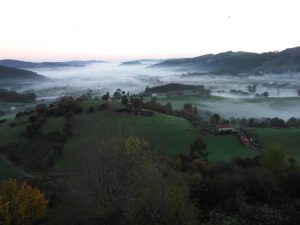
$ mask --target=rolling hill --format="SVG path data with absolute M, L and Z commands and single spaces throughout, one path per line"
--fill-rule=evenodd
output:
M 59 62 L 33 62 L 25 61 L 10 59 L 3 59 L 5 60 L 0 60 L 0 66 L 14 67 L 17 68 L 35 68 L 54 67 L 59 67 L 78 66 L 84 66 L 88 64 L 95 63 L 104 63 L 104 61 L 96 60 L 78 60 Z
M 210 54 L 192 58 L 183 58 L 166 60 L 157 64 L 153 65 L 149 67 L 167 67 L 186 70 L 191 71 L 196 71 L 205 73 L 224 74 L 228 73 L 229 74 L 256 73 L 254 74 L 269 73 L 273 73 L 277 74 L 286 73 L 293 73 L 300 72 L 300 47 L 295 47 L 284 50 L 280 52 L 269 52 L 258 54 L 259 53 L 243 52 L 232 52 L 232 51 L 216 54 Z
M 20 69 L 4 66 L 0 66 L 0 79 L 10 80 L 44 80 L 47 78 L 43 76 L 31 71 Z

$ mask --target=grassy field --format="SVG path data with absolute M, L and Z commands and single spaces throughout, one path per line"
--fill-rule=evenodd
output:
M 13 142 L 16 142 L 22 140 L 22 136 L 21 135 L 24 129 L 24 126 L 20 126 L 12 128 L 9 127 L 8 123 L 6 123 L 0 125 L 0 146 L 3 146 Z M 14 177 L 18 174 L 17 173 L 11 165 L 9 165 L 0 155 L 0 180 L 10 178 L 10 177 Z
M 271 128 L 267 128 L 261 129 L 263 128 L 257 128 L 259 129 L 254 129 L 254 132 L 259 135 L 259 136 L 263 141 L 263 143 L 265 147 L 269 146 L 273 144 L 280 144 L 286 148 L 287 150 L 289 155 L 294 157 L 299 160 L 300 160 L 300 129 L 298 128 L 285 128 L 281 129 Z
M 203 111 L 208 111 L 212 113 L 216 113 L 220 114 L 224 118 L 228 119 L 231 117 L 245 118 L 249 118 L 278 117 L 287 120 L 291 117 L 298 115 L 300 110 L 300 98 L 296 97 L 276 98 L 277 97 L 262 98 L 234 97 L 222 97 L 214 96 L 206 97 L 194 95 L 181 95 L 177 96 L 170 96 L 172 97 L 160 96 L 158 98 L 158 102 L 164 104 L 168 102 L 172 103 L 173 109 L 181 110 L 185 104 L 189 103 L 198 108 L 200 112 Z M 145 101 L 150 100 L 149 96 Z M 205 117 L 205 113 L 201 116 Z
M 204 137 L 205 142 L 206 142 L 209 155 L 208 156 L 208 161 L 211 165 L 212 164 L 218 161 L 228 161 L 232 159 L 232 158 L 236 156 L 247 157 L 252 157 L 256 155 L 256 153 L 251 149 L 246 148 L 242 145 L 240 143 L 236 135 L 218 135 L 216 136 L 208 136 Z
M 1 124 L 0 127 L 0 146 L 6 145 L 13 142 L 16 142 L 22 139 L 23 137 L 20 135 L 23 133 L 25 125 L 21 125 L 13 128 L 10 127 L 8 121 L 7 123 Z
M 46 132 L 44 133 L 54 131 L 59 131 L 61 132 L 63 130 L 65 119 L 64 117 L 49 117 L 51 118 L 47 118 L 46 122 L 43 125 L 40 130 L 41 131 Z
M 86 114 L 76 115 L 74 123 L 74 134 L 64 147 L 63 154 L 58 160 L 55 166 L 58 169 L 71 166 L 66 164 L 69 162 L 75 162 L 84 156 L 83 155 L 89 153 L 85 151 L 89 148 L 84 148 L 84 146 L 92 144 L 96 142 L 100 139 L 109 139 L 115 137 L 125 138 L 134 135 L 147 139 L 150 143 L 160 151 L 169 156 L 172 156 L 181 153 L 185 154 L 188 153 L 190 144 L 199 135 L 197 130 L 193 128 L 185 119 L 161 114 L 157 113 L 151 118 L 125 113 L 119 113 L 108 111 L 103 112 L 87 113 Z
M 74 121 L 74 134 L 68 141 L 64 148 L 62 156 L 57 161 L 53 171 L 58 171 L 71 168 L 71 164 L 81 161 L 85 154 L 88 154 L 86 146 L 95 144 L 98 140 L 105 139 L 110 139 L 114 137 L 126 138 L 132 135 L 138 136 L 146 139 L 161 152 L 168 156 L 173 156 L 179 153 L 188 154 L 190 145 L 200 134 L 199 129 L 194 129 L 187 120 L 177 117 L 157 113 L 152 117 L 146 117 L 125 113 L 119 113 L 109 110 L 108 111 L 80 114 L 75 116 Z M 255 152 L 242 146 L 239 142 L 238 138 L 234 135 L 225 135 L 223 136 L 207 136 L 203 137 L 207 144 L 209 154 L 208 159 L 211 164 L 221 160 L 226 161 L 230 160 L 232 157 L 237 156 L 251 157 L 255 155 Z M 84 108 L 87 109 L 89 105 L 96 106 L 95 102 L 84 102 Z
M 74 166 L 84 163 L 84 158 L 89 152 L 88 145 L 93 145 L 102 139 L 111 140 L 115 137 L 126 138 L 132 135 L 138 136 L 146 139 L 158 150 L 168 156 L 173 156 L 179 153 L 188 154 L 189 150 L 189 146 L 200 134 L 199 129 L 193 128 L 189 122 L 181 118 L 157 113 L 152 117 L 145 117 L 138 115 L 123 113 L 117 113 L 113 108 L 104 111 L 91 113 L 87 112 L 89 106 L 96 106 L 100 104 L 100 101 L 86 101 L 81 103 L 84 109 L 84 113 L 74 115 L 74 127 L 73 134 L 69 139 L 63 149 L 63 153 L 56 162 L 52 171 L 57 171 L 74 170 Z M 209 152 L 208 158 L 210 165 L 218 161 L 229 161 L 233 156 L 251 157 L 255 156 L 255 152 L 242 146 L 235 135 L 226 135 L 214 136 L 211 135 L 207 136 L 203 136 Z M 256 129 L 254 130 L 261 138 L 265 146 L 275 143 L 280 143 L 287 147 L 289 154 L 300 160 L 300 129 Z M 8 144 L 22 139 L 22 133 L 26 124 L 21 125 L 11 129 L 8 123 L 0 125 L 0 146 Z M 50 117 L 45 123 L 40 130 L 44 132 L 55 131 L 61 131 L 65 123 L 64 117 Z M 13 171 L 7 163 L 0 158 L 0 178 L 13 175 Z M 192 96 L 183 96 L 179 102 L 187 102 L 186 98 L 194 99 L 202 97 Z M 113 103 L 114 108 L 121 105 Z M 211 99 L 215 101 L 218 97 Z M 25 122 L 29 118 L 24 118 Z
M 214 96 L 209 97 L 196 95 L 179 95 L 177 96 L 172 96 L 168 97 L 164 96 L 159 96 L 158 98 L 158 102 L 162 104 L 165 104 L 169 102 L 172 103 L 173 108 L 178 110 L 182 109 L 185 104 L 191 104 L 198 107 L 205 106 L 205 102 L 218 102 L 223 100 L 226 98 Z M 151 100 L 150 99 L 148 96 L 147 98 L 144 98 L 145 103 L 146 102 Z
M 8 165 L 4 160 L 0 159 L 0 181 L 6 179 L 13 177 L 16 177 L 17 176 L 17 172 L 9 165 Z

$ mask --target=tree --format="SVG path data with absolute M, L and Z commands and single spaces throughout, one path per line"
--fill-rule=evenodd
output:
M 166 103 L 165 108 L 165 113 L 168 114 L 172 114 L 173 110 L 172 105 L 171 103 Z
M 137 97 L 132 97 L 131 99 L 131 103 L 134 108 L 134 111 L 136 114 L 140 112 L 142 108 L 143 103 L 141 99 Z
M 93 149 L 95 151 L 93 155 L 89 154 L 88 163 L 83 165 L 87 170 L 90 192 L 93 196 L 92 200 L 95 205 L 91 210 L 98 212 L 97 221 L 101 224 L 127 224 L 146 225 L 159 224 L 164 225 L 171 224 L 176 225 L 193 224 L 197 224 L 194 212 L 194 207 L 188 200 L 189 198 L 188 185 L 182 174 L 173 170 L 170 165 L 164 162 L 156 151 L 152 149 L 150 144 L 146 141 L 137 137 L 130 137 L 124 141 L 121 139 L 105 140 Z
M 280 145 L 275 145 L 275 144 L 270 147 L 263 150 L 261 157 L 261 165 L 264 171 L 270 172 L 274 174 L 280 174 L 284 172 L 288 165 L 287 154 L 285 149 Z
M 114 93 L 113 96 L 114 100 L 119 101 L 121 97 L 121 94 L 122 90 L 118 88 Z
M 210 119 L 210 123 L 215 124 L 219 124 L 220 120 L 220 115 L 219 114 L 215 114 L 211 116 Z
M 124 105 L 128 105 L 129 101 L 127 96 L 125 95 L 123 95 L 122 98 L 122 104 Z
M 274 118 L 272 118 L 270 124 L 271 127 L 281 128 L 284 127 L 285 123 L 285 121 L 276 117 Z
M 192 108 L 192 104 L 184 104 L 184 110 L 188 110 L 192 111 L 193 107 Z
M 197 159 L 203 159 L 201 160 L 207 161 L 207 158 L 208 154 L 206 145 L 204 141 L 199 137 L 190 145 L 190 151 L 189 155 L 190 159 L 194 160 Z
M 263 92 L 262 95 L 264 97 L 269 97 L 269 92 L 265 91 L 267 92 Z
M 48 202 L 43 194 L 38 189 L 34 188 L 29 185 L 25 183 L 19 184 L 14 180 L 11 179 L 7 181 L 0 184 L 0 223 L 6 225 L 30 225 L 44 217 L 47 211 L 48 206 Z
M 105 102 L 106 104 L 110 96 L 109 92 L 106 93 L 106 94 L 102 96 L 102 100 L 106 101 Z
M 293 117 L 291 117 L 287 122 L 287 124 L 286 122 L 287 127 L 297 127 L 298 123 L 297 125 L 297 119 Z

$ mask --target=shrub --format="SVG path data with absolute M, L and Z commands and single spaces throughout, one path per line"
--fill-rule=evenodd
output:
M 95 108 L 92 106 L 89 107 L 89 112 L 91 113 L 95 111 Z
M 14 180 L 9 180 L 0 184 L 0 218 L 1 224 L 8 225 L 30 225 L 44 217 L 47 211 L 48 206 L 48 202 L 43 194 L 38 189 L 34 188 L 29 185 L 25 183 L 19 184 Z
M 17 127 L 15 126 L 17 125 L 16 122 L 11 122 L 10 125 L 11 128 Z
M 11 102 L 30 102 L 35 100 L 36 96 L 36 94 L 34 92 L 30 91 L 26 91 L 22 93 L 19 93 L 15 91 L 10 90 L 0 89 L 0 99 L 1 97 L 4 101 Z
M 38 104 L 36 107 L 36 112 L 41 114 L 46 112 L 47 110 L 47 105 L 45 104 Z
M 32 116 L 29 116 L 28 120 L 31 122 L 35 122 L 37 118 L 35 115 L 30 115 Z
M 196 159 L 194 160 L 188 164 L 188 171 L 192 172 L 196 172 L 205 173 L 208 167 L 207 168 L 207 164 L 204 160 L 200 159 Z
M 272 146 L 263 150 L 261 157 L 261 165 L 264 170 L 268 172 L 270 172 L 274 174 L 280 174 L 284 172 L 287 169 L 288 165 L 287 154 L 285 149 L 280 145 L 272 145 Z
M 7 119 L 1 119 L 0 122 L 0 124 L 7 122 Z
M 190 151 L 189 156 L 192 160 L 195 159 L 201 159 L 205 161 L 207 161 L 207 157 L 208 153 L 206 148 L 207 148 L 205 143 L 199 136 L 190 146 Z

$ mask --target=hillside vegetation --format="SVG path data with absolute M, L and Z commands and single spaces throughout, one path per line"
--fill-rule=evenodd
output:
M 26 70 L 9 67 L 4 66 L 0 66 L 0 81 L 1 79 L 18 80 L 25 80 L 30 79 L 41 80 L 46 79 L 45 77 L 34 72 Z
M 45 208 L 49 207 L 49 211 L 44 211 L 39 218 L 43 218 L 46 224 L 89 224 L 93 225 L 104 224 L 121 225 L 130 224 L 192 225 L 196 224 L 215 225 L 224 224 L 241 225 L 264 224 L 268 225 L 295 224 L 297 212 L 289 209 L 296 209 L 299 196 L 297 189 L 299 180 L 300 168 L 297 160 L 289 158 L 299 154 L 297 148 L 300 129 L 257 129 L 252 131 L 263 138 L 264 148 L 255 150 L 243 147 L 235 133 L 210 133 L 203 130 L 186 116 L 195 111 L 189 103 L 183 109 L 172 115 L 167 115 L 168 111 L 152 112 L 147 107 L 162 108 L 154 101 L 150 104 L 144 104 L 145 108 L 141 108 L 136 96 L 131 96 L 129 104 L 124 94 L 121 102 L 116 94 L 112 101 L 106 93 L 101 99 L 90 100 L 90 95 L 84 95 L 76 99 L 67 95 L 53 105 L 40 104 L 34 109 L 18 113 L 15 119 L 0 124 L 0 180 L 15 177 L 26 180 L 39 189 L 32 190 L 41 197 L 35 198 L 50 205 L 44 204 Z M 1 185 L 12 184 L 18 188 L 17 180 L 1 181 Z M 3 206 L 15 206 L 7 204 L 17 195 L 9 195 Z M 10 218 L 19 219 L 3 213 L 1 218 Z M 37 218 L 31 213 L 29 218 L 33 221 Z M 17 198 L 25 201 L 32 198 Z
M 170 67 L 188 69 L 188 70 L 219 74 L 220 73 L 238 74 L 241 73 L 277 73 L 300 72 L 300 65 L 299 61 L 300 57 L 300 47 L 295 47 L 279 52 L 269 52 L 258 54 L 259 53 L 241 52 L 230 52 L 232 51 L 216 54 L 210 54 L 192 58 L 186 58 L 174 59 L 166 60 L 157 64 L 151 66 L 153 67 Z

